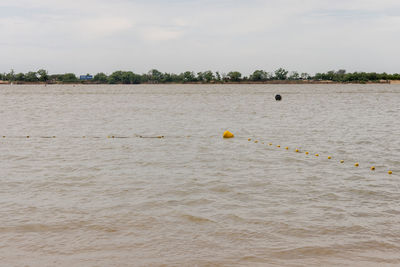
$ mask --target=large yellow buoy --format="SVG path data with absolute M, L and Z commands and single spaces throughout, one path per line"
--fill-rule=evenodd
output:
M 234 134 L 228 131 L 225 131 L 223 134 L 223 138 L 233 138 L 234 136 Z

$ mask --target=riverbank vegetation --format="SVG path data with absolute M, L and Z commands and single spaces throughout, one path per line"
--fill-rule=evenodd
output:
M 0 81 L 8 83 L 83 83 L 106 84 L 137 84 L 148 83 L 152 84 L 157 83 L 259 83 L 278 82 L 283 83 L 287 82 L 289 83 L 298 81 L 317 82 L 359 83 L 376 82 L 383 82 L 391 80 L 400 80 L 400 74 L 374 73 L 358 72 L 348 73 L 344 70 L 333 71 L 329 71 L 325 73 L 316 73 L 314 76 L 307 73 L 300 73 L 296 71 L 290 71 L 280 68 L 272 72 L 268 72 L 263 70 L 255 70 L 250 76 L 243 76 L 239 71 L 233 71 L 226 73 L 214 72 L 210 70 L 199 72 L 187 71 L 179 74 L 169 73 L 163 73 L 155 69 L 150 70 L 147 74 L 137 74 L 131 71 L 116 71 L 110 74 L 100 73 L 95 74 L 91 80 L 80 80 L 74 73 L 56 74 L 48 74 L 48 71 L 41 69 L 35 72 L 31 71 L 26 73 L 17 73 L 12 70 L 8 73 L 0 73 Z

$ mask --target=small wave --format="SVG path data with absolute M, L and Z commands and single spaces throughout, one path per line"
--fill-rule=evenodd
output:
M 286 249 L 278 251 L 273 253 L 276 257 L 280 258 L 289 259 L 297 259 L 307 257 L 329 256 L 335 255 L 336 254 L 340 252 L 335 248 L 334 247 L 316 246 L 307 246 L 305 247 L 300 247 L 292 249 Z
M 219 186 L 215 186 L 210 188 L 211 191 L 221 193 L 227 193 L 232 191 L 228 186 L 220 185 Z
M 67 223 L 62 223 L 48 224 L 36 223 L 18 225 L 12 226 L 6 226 L 0 227 L 0 232 L 6 233 L 11 232 L 34 232 L 38 233 L 43 232 L 60 232 L 72 230 L 81 229 L 93 230 L 98 231 L 113 232 L 118 231 L 114 228 L 109 226 L 96 224 L 89 224 L 86 222 L 71 222 Z
M 183 218 L 191 222 L 198 223 L 215 223 L 214 221 L 207 218 L 202 217 L 188 214 L 186 214 L 182 215 Z

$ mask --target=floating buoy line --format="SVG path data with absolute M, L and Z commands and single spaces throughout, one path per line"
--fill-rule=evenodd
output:
M 58 138 L 74 138 L 99 139 L 105 138 L 110 139 L 120 139 L 139 138 L 158 139 L 162 139 L 166 137 L 162 135 L 148 136 L 141 135 L 125 136 L 114 135 L 100 136 L 88 136 L 84 135 L 82 136 L 63 136 Z M 34 138 L 47 139 L 53 139 L 59 137 L 52 135 L 54 136 L 32 136 L 28 135 L 24 136 L 6 136 L 5 135 L 1 136 L 2 139 L 11 138 L 11 139 L 15 138 L 36 139 Z M 261 142 L 257 139 L 247 138 L 247 141 L 256 143 L 257 144 L 265 145 L 267 147 L 274 147 L 273 143 L 267 143 Z M 222 137 L 226 139 L 235 137 L 234 134 L 228 131 L 225 131 Z M 298 154 L 303 153 L 306 155 L 310 155 L 310 152 L 306 150 L 302 151 L 298 148 L 293 149 L 293 151 Z M 360 167 L 360 162 L 355 162 L 353 167 Z M 376 166 L 371 166 L 368 168 L 372 171 L 376 170 Z M 326 156 L 327 160 L 331 160 L 334 158 L 330 155 Z M 287 151 L 291 150 L 288 145 L 283 148 Z M 391 169 L 386 172 L 390 175 L 394 174 Z M 342 158 L 338 163 L 344 164 L 345 162 Z M 315 153 L 314 156 L 319 158 L 320 154 L 319 153 Z M 276 145 L 276 148 L 281 148 L 281 145 Z M 187 138 L 192 137 L 190 136 L 186 136 Z
M 95 139 L 108 138 L 126 138 L 124 139 L 131 138 L 159 138 L 157 139 L 165 138 L 165 136 L 144 136 L 140 135 L 130 136 L 119 136 L 115 135 L 99 136 L 88 136 L 82 135 L 84 136 L 58 136 L 58 138 L 89 138 Z M 24 136 L 5 136 L 3 135 L 2 137 L 3 139 L 8 138 L 39 138 L 46 139 L 57 138 L 56 136 L 28 136 L 30 135 Z
M 295 149 L 291 150 L 296 153 L 303 153 L 306 155 L 310 155 L 310 152 L 305 150 L 301 152 L 299 148 L 295 148 Z M 260 141 L 256 139 L 248 138 L 247 140 L 250 142 L 259 143 L 261 142 Z M 376 167 L 375 166 L 371 166 L 368 168 L 372 171 L 376 171 Z M 360 166 L 360 164 L 359 162 L 355 162 L 354 165 L 356 168 Z M 325 157 L 329 160 L 331 160 L 334 158 L 330 155 L 329 155 Z M 274 147 L 273 143 L 269 143 L 268 142 L 267 147 Z M 393 174 L 393 172 L 392 170 L 388 170 L 387 172 L 389 175 Z M 290 151 L 290 149 L 287 145 L 283 148 L 288 151 Z M 319 153 L 315 153 L 314 156 L 316 157 L 320 157 L 320 155 Z M 342 158 L 339 162 L 339 163 L 344 164 L 345 162 Z M 276 145 L 277 148 L 281 148 L 281 145 Z M 262 142 L 260 143 L 264 144 L 264 142 Z

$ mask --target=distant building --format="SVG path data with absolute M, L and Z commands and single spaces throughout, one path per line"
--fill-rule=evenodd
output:
M 93 78 L 93 76 L 91 75 L 80 75 L 80 78 L 78 79 L 83 80 L 92 80 Z

